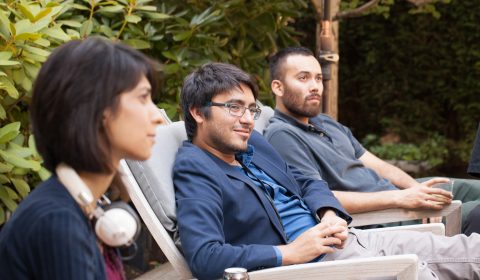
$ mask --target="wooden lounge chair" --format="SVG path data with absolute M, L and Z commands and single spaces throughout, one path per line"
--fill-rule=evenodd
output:
M 142 276 L 141 279 L 190 279 L 192 275 L 178 247 L 178 235 L 176 229 L 176 224 L 174 194 L 172 178 L 172 168 L 176 153 L 182 141 L 186 139 L 186 134 L 183 122 L 176 122 L 157 128 L 157 141 L 153 149 L 153 157 L 144 162 L 130 161 L 122 161 L 120 167 L 123 179 L 131 198 L 141 217 L 154 238 L 167 258 L 169 262 L 155 270 Z M 417 279 L 418 267 L 418 259 L 416 255 L 399 255 L 394 256 L 370 258 L 288 266 L 257 271 L 248 273 L 252 279 L 318 279 L 319 275 L 326 279 L 357 279 L 360 274 L 362 278 L 375 277 L 395 276 L 399 279 Z M 439 234 L 444 234 L 444 224 L 428 224 L 411 227 L 402 227 L 402 229 L 432 231 Z M 361 219 L 356 225 L 386 222 L 373 219 L 367 222 Z M 443 212 L 435 212 L 434 216 L 441 216 Z M 393 230 L 390 228 L 378 230 Z M 426 216 L 433 216 L 429 212 Z M 422 217 L 417 215 L 413 218 Z

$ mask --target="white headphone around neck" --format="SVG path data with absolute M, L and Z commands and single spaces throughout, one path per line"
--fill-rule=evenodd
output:
M 89 219 L 93 219 L 95 232 L 98 238 L 104 243 L 112 247 L 129 246 L 134 242 L 140 231 L 140 221 L 136 213 L 129 205 L 124 202 L 115 202 L 108 205 L 103 209 L 94 205 L 94 198 L 90 190 L 79 176 L 76 171 L 66 164 L 62 163 L 56 167 L 56 173 L 60 181 L 66 188 L 70 194 L 75 200 L 86 212 Z

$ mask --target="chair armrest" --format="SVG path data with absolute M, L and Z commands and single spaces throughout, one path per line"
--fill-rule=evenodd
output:
M 440 210 L 409 210 L 397 208 L 374 211 L 364 213 L 352 214 L 353 220 L 350 225 L 355 227 L 367 225 L 396 222 L 419 219 L 430 217 L 440 217 L 438 216 L 446 217 L 446 235 L 451 236 L 460 233 L 461 227 L 461 201 L 455 200 L 449 205 Z
M 363 277 L 380 277 L 393 276 L 403 280 L 411 280 L 418 279 L 418 256 L 411 254 L 409 255 L 402 255 L 382 257 L 366 258 L 351 260 L 334 261 L 295 265 L 279 267 L 251 272 L 248 273 L 251 280 L 273 279 L 280 280 L 303 279 L 307 280 L 330 279 L 356 279 L 360 274 Z M 182 277 L 175 271 L 170 263 L 165 263 L 158 267 L 135 279 L 138 280 L 179 280 L 188 279 Z
M 332 280 L 357 279 L 360 274 L 362 278 L 375 277 L 390 277 L 395 276 L 399 279 L 406 280 L 418 279 L 418 257 L 412 254 L 404 255 L 377 257 L 348 260 L 331 261 L 314 263 L 285 266 L 249 272 L 249 276 L 250 280 L 265 280 L 269 279 L 284 280 L 296 279 L 309 280 L 327 279 Z
M 368 229 L 364 231 L 373 232 L 398 231 L 401 230 L 403 231 L 406 230 L 421 232 L 429 232 L 438 235 L 444 236 L 445 234 L 445 228 L 444 224 L 440 223 L 431 223 L 427 224 L 407 225 L 406 226 L 384 227 L 382 228 Z

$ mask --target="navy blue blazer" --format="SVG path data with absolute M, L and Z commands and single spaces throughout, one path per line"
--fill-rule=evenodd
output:
M 273 246 L 286 244 L 287 242 L 281 223 L 272 206 L 261 189 L 256 186 L 239 168 L 232 166 L 186 140 L 178 151 L 173 171 L 173 177 L 177 207 L 177 216 L 181 242 L 185 257 L 193 274 L 200 279 L 220 278 L 225 268 L 232 267 L 243 267 L 251 270 L 277 266 L 277 258 Z M 299 171 L 288 167 L 286 163 L 267 141 L 258 132 L 253 132 L 248 143 L 254 147 L 253 163 L 291 192 L 302 197 L 315 216 L 318 210 L 325 207 L 336 209 L 340 216 L 350 222 L 351 218 L 331 192 L 324 181 L 314 180 L 304 176 Z

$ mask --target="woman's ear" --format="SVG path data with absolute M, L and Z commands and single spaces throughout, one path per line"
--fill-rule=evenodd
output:
M 283 83 L 279 80 L 273 80 L 271 83 L 271 89 L 274 95 L 278 97 L 284 96 L 283 95 Z

